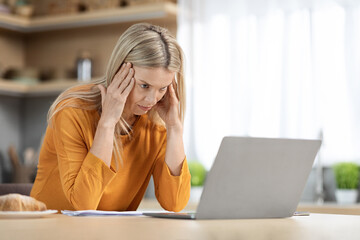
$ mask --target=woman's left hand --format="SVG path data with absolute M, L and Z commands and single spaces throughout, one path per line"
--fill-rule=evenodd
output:
M 179 101 L 177 97 L 173 86 L 174 82 L 168 87 L 168 90 L 165 95 L 163 99 L 159 101 L 156 105 L 156 110 L 161 118 L 165 122 L 167 129 L 171 128 L 178 127 L 182 128 L 182 122 L 180 118 L 179 107 Z

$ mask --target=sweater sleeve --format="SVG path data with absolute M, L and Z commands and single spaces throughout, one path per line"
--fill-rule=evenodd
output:
M 177 212 L 182 210 L 187 204 L 190 196 L 191 181 L 191 176 L 188 167 L 186 157 L 183 161 L 181 171 L 179 176 L 173 176 L 170 171 L 165 161 L 165 156 L 166 144 L 164 143 L 159 153 L 156 161 L 154 170 L 153 174 L 155 190 L 155 194 L 157 199 L 160 204 L 165 210 Z
M 90 128 L 82 118 L 77 114 L 77 110 L 70 108 L 66 108 L 55 115 L 53 123 L 54 125 L 54 139 L 58 162 L 60 177 L 63 190 L 66 197 L 76 210 L 96 209 L 106 186 L 113 178 L 116 174 L 100 159 L 90 153 L 85 138 L 90 132 Z

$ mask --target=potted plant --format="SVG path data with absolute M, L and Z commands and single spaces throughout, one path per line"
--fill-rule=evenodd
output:
M 359 167 L 356 163 L 346 162 L 342 162 L 334 165 L 333 169 L 335 176 L 336 184 L 337 188 L 335 193 L 336 197 L 338 203 L 344 204 L 355 203 L 357 200 L 358 195 L 359 173 Z
M 191 176 L 191 186 L 190 201 L 197 202 L 199 201 L 202 193 L 203 188 L 203 184 L 204 184 L 207 172 L 203 164 L 196 160 L 190 160 L 188 163 L 189 169 Z

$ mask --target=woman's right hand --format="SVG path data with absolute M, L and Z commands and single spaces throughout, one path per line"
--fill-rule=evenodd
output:
M 123 63 L 121 67 L 114 77 L 107 89 L 102 85 L 97 85 L 101 92 L 102 102 L 102 109 L 101 120 L 103 124 L 113 127 L 117 124 L 120 119 L 122 115 L 127 98 L 133 87 L 135 81 L 133 77 L 134 75 L 134 70 L 131 63 Z

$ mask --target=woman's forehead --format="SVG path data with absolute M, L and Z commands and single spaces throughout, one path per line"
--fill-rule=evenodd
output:
M 144 67 L 134 66 L 135 73 L 134 75 L 135 79 L 146 83 L 153 86 L 158 86 L 163 87 L 169 85 L 173 81 L 175 76 L 175 72 L 172 72 L 164 68 L 159 67 L 157 68 L 150 68 Z

